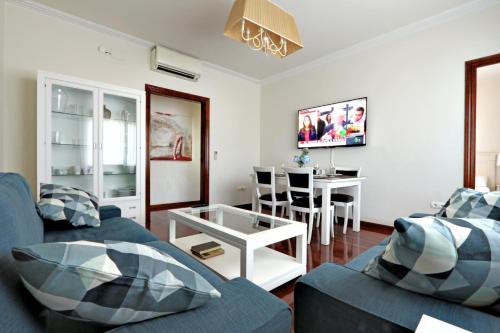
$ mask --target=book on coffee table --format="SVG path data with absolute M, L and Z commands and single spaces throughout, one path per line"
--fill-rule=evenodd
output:
M 192 246 L 191 248 L 191 252 L 198 255 L 202 255 L 209 252 L 216 250 L 221 248 L 221 245 L 218 243 L 213 241 L 209 241 L 211 242 L 208 242 Z
M 191 251 L 194 255 L 202 259 L 206 259 L 214 257 L 220 255 L 224 254 L 225 252 L 223 248 L 220 247 L 216 249 L 208 252 L 205 252 L 201 254 Z

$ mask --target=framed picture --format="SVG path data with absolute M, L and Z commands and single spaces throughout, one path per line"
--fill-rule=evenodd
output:
M 150 160 L 156 160 L 192 161 L 192 118 L 190 115 L 172 114 L 160 112 L 152 112 L 151 117 L 150 130 L 151 134 L 150 139 Z

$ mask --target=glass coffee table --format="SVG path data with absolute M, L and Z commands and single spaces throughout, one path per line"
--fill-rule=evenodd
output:
M 238 277 L 244 277 L 267 290 L 273 289 L 293 279 L 306 273 L 306 224 L 220 204 L 196 208 L 188 208 L 176 209 L 168 211 L 169 225 L 169 242 L 201 262 L 223 277 L 229 280 Z M 210 241 L 214 241 L 222 245 L 225 253 L 221 255 L 206 259 L 200 259 L 191 253 L 191 246 L 201 244 Z M 272 249 L 266 246 L 296 237 L 296 256 L 294 257 Z M 200 232 L 194 235 L 176 238 L 176 223 L 181 223 Z

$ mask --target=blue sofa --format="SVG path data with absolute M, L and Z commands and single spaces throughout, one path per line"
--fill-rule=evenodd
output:
M 102 220 L 100 228 L 78 228 L 54 230 L 44 230 L 44 223 L 37 214 L 31 191 L 25 180 L 18 174 L 0 173 L 0 333 L 65 332 L 111 332 L 116 333 L 149 332 L 194 332 L 198 333 L 211 332 L 250 332 L 263 333 L 268 332 L 289 333 L 291 328 L 291 311 L 286 303 L 243 278 L 225 281 L 200 263 L 168 243 L 160 241 L 151 233 L 133 221 L 120 217 L 120 211 L 115 207 L 102 207 L 100 212 Z M 11 255 L 11 248 L 45 242 L 73 241 L 82 239 L 91 241 L 118 240 L 148 244 L 169 254 L 187 266 L 199 273 L 221 292 L 222 297 L 194 310 L 157 318 L 130 325 L 115 327 L 105 327 L 68 318 L 48 310 L 36 301 L 23 286 L 16 272 Z
M 391 333 L 414 332 L 423 314 L 425 314 L 473 332 L 478 333 L 500 332 L 500 318 L 477 310 L 431 297 L 413 293 L 363 274 L 362 270 L 370 260 L 384 251 L 388 237 L 383 242 L 369 249 L 344 266 L 328 263 L 322 265 L 300 278 L 296 283 L 294 292 L 295 316 L 295 333 L 302 333 L 340 332 Z

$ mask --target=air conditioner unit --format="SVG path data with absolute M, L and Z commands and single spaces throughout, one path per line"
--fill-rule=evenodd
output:
M 151 58 L 151 62 L 152 70 L 168 74 L 192 81 L 197 81 L 201 75 L 202 64 L 200 60 L 171 50 L 161 46 L 156 46 L 152 49 Z

